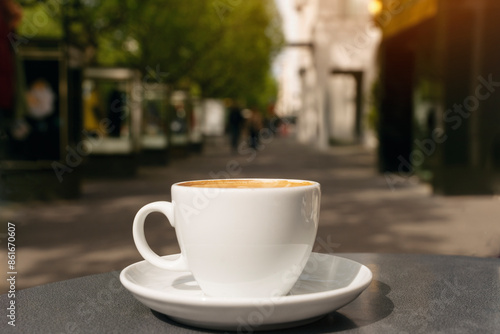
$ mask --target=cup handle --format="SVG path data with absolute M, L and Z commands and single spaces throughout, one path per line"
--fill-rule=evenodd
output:
M 179 258 L 172 260 L 167 260 L 159 256 L 151 249 L 146 240 L 144 230 L 144 225 L 146 217 L 153 212 L 159 212 L 164 214 L 168 219 L 172 227 L 175 227 L 174 210 L 174 206 L 172 203 L 164 201 L 156 201 L 148 204 L 142 207 L 137 213 L 134 219 L 133 226 L 133 238 L 136 246 L 139 252 L 145 260 L 157 267 L 174 271 L 189 271 L 188 265 L 183 254 L 181 253 Z

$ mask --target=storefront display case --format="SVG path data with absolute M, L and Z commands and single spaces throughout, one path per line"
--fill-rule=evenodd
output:
M 157 83 L 158 84 L 147 84 L 143 85 L 143 114 L 141 128 L 141 136 L 140 140 L 141 146 L 141 150 L 140 161 L 141 165 L 164 165 L 168 163 L 169 157 L 169 142 L 168 138 L 169 132 L 168 111 L 169 107 L 168 92 L 168 88 L 166 85 Z
M 169 139 L 171 156 L 174 158 L 184 157 L 190 154 L 190 139 L 189 137 L 191 125 L 192 111 L 192 106 L 187 92 L 182 90 L 177 90 L 170 93 L 169 118 Z
M 85 165 L 85 175 L 91 177 L 130 177 L 136 174 L 139 162 L 142 109 L 142 89 L 139 71 L 126 68 L 86 68 L 83 73 L 82 95 L 83 111 L 82 121 L 83 125 L 83 134 L 86 140 L 86 149 L 89 153 Z
M 68 95 L 73 96 L 79 88 L 80 72 L 79 68 L 69 68 L 64 45 L 58 40 L 32 40 L 27 44 L 20 46 L 15 56 L 16 82 L 16 103 L 13 110 L 2 110 L 2 133 L 0 146 L 0 200 L 32 200 L 62 198 L 77 198 L 80 194 L 80 165 L 83 155 L 78 153 L 79 124 L 72 121 L 81 113 L 78 108 L 68 108 Z
M 170 95 L 169 120 L 169 138 L 171 157 L 183 157 L 193 153 L 201 153 L 203 144 L 202 123 L 203 113 L 202 105 L 199 98 L 191 96 L 187 91 L 181 90 L 175 90 Z

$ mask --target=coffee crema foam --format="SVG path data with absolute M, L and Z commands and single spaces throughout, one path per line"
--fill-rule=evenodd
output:
M 303 181 L 281 180 L 251 180 L 240 179 L 236 180 L 214 180 L 192 181 L 184 182 L 177 184 L 180 186 L 190 187 L 213 188 L 281 188 L 292 187 L 309 186 L 314 184 L 313 182 Z

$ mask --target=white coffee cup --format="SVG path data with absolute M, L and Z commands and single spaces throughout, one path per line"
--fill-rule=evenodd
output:
M 300 275 L 310 255 L 316 237 L 320 207 L 320 186 L 317 182 L 300 180 L 270 179 L 227 179 L 225 180 L 206 180 L 179 182 L 172 186 L 172 202 L 161 201 L 148 204 L 141 208 L 135 216 L 133 227 L 133 235 L 136 246 L 143 258 L 155 266 L 173 271 L 190 271 L 204 293 L 209 296 L 246 298 L 273 297 L 287 294 Z M 175 260 L 165 260 L 152 251 L 145 238 L 144 225 L 147 215 L 153 212 L 160 212 L 164 214 L 175 229 L 181 252 L 180 256 Z

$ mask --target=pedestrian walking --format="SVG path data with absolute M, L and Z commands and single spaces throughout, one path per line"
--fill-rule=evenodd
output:
M 249 135 L 250 136 L 249 141 L 250 147 L 256 150 L 259 146 L 259 134 L 263 127 L 263 119 L 261 113 L 255 109 L 252 109 L 248 125 Z
M 229 109 L 229 118 L 228 123 L 230 139 L 231 149 L 233 153 L 237 152 L 239 141 L 241 136 L 241 132 L 244 119 L 242 115 L 241 109 L 239 107 L 236 102 L 232 102 L 232 103 Z

